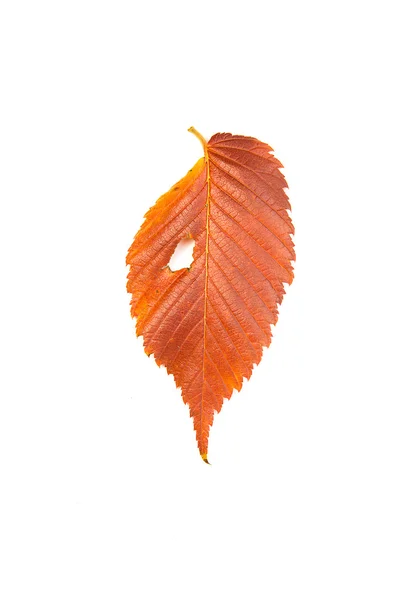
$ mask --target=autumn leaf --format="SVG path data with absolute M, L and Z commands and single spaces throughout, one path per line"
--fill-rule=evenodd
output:
M 271 325 L 277 323 L 278 307 L 285 292 L 283 283 L 292 283 L 293 273 L 294 247 L 291 236 L 294 231 L 288 212 L 290 205 L 284 189 L 288 186 L 280 169 L 283 165 L 271 154 L 272 148 L 254 138 L 224 133 L 216 134 L 207 142 L 194 128 L 188 129 L 203 143 L 204 155 L 185 176 L 150 209 L 128 252 L 127 263 L 130 267 L 127 288 L 132 295 L 131 313 L 136 319 L 137 336 L 143 336 L 145 352 L 149 355 L 153 354 L 158 365 L 164 365 L 173 376 L 193 419 L 200 455 L 207 462 L 209 430 L 214 418 L 214 411 L 219 412 L 225 399 L 229 399 L 234 389 L 241 390 L 243 378 L 250 378 L 254 365 L 260 362 L 264 345 L 269 347 L 271 340 Z M 176 247 L 183 239 L 194 239 L 193 263 L 188 267 L 173 272 L 168 265 Z

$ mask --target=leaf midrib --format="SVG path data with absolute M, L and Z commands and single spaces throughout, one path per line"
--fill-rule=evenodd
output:
M 205 363 L 207 350 L 206 349 L 207 317 L 208 284 L 209 235 L 210 211 L 211 189 L 211 184 L 209 160 L 207 144 L 203 144 L 205 157 L 206 179 L 207 190 L 206 203 L 206 224 L 205 261 L 205 272 L 204 295 L 203 326 L 203 352 L 202 375 L 202 393 L 200 405 L 200 434 L 202 437 L 203 426 L 202 428 L 203 414 L 204 392 L 204 387 L 206 382 L 205 377 Z M 207 453 L 201 455 L 203 460 L 207 461 Z

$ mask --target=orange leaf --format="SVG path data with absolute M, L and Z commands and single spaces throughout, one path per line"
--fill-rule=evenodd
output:
M 250 378 L 253 366 L 260 362 L 263 348 L 271 343 L 271 324 L 276 324 L 278 315 L 277 305 L 281 303 L 284 293 L 284 283 L 291 283 L 293 278 L 292 262 L 295 258 L 291 235 L 294 231 L 288 211 L 290 207 L 285 190 L 287 184 L 280 170 L 282 165 L 271 153 L 270 147 L 254 138 L 224 133 L 214 135 L 208 143 L 194 128 L 189 129 L 203 144 L 205 154 L 186 175 L 147 212 L 145 220 L 128 252 L 127 263 L 130 267 L 127 288 L 132 295 L 131 312 L 136 319 L 137 336 L 143 335 L 146 354 L 154 354 L 157 364 L 166 366 L 168 373 L 172 373 L 192 416 L 201 458 L 207 462 L 208 437 L 215 411 L 220 412 L 224 398 L 230 398 L 234 389 L 240 390 L 244 377 Z M 180 240 L 194 238 L 195 244 L 192 266 L 172 272 L 167 264 Z

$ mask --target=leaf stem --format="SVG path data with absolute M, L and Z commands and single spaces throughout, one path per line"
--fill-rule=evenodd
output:
M 207 141 L 193 126 L 189 128 L 188 131 L 195 135 L 200 141 L 202 144 L 205 151 L 206 153 Z

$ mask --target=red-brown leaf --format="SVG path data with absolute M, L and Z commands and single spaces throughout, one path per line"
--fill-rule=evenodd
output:
M 168 372 L 172 373 L 192 416 L 201 458 L 207 462 L 208 437 L 215 411 L 220 412 L 224 398 L 230 398 L 234 389 L 240 390 L 244 376 L 249 379 L 254 365 L 260 362 L 263 347 L 271 343 L 271 325 L 277 323 L 278 309 L 284 294 L 284 283 L 291 284 L 293 277 L 292 262 L 295 258 L 292 239 L 293 228 L 289 214 L 290 206 L 284 188 L 288 187 L 280 169 L 282 165 L 271 153 L 270 147 L 254 138 L 228 134 L 215 134 L 208 143 L 191 127 L 192 132 L 202 141 L 205 154 L 180 182 L 158 200 L 145 216 L 145 220 L 128 252 L 127 263 L 130 267 L 127 288 L 132 295 L 131 314 L 137 318 L 136 327 L 137 335 L 143 335 L 146 354 L 154 354 L 157 363 L 165 365 Z M 191 267 L 172 272 L 167 265 L 178 243 L 184 238 L 192 238 L 196 241 Z

